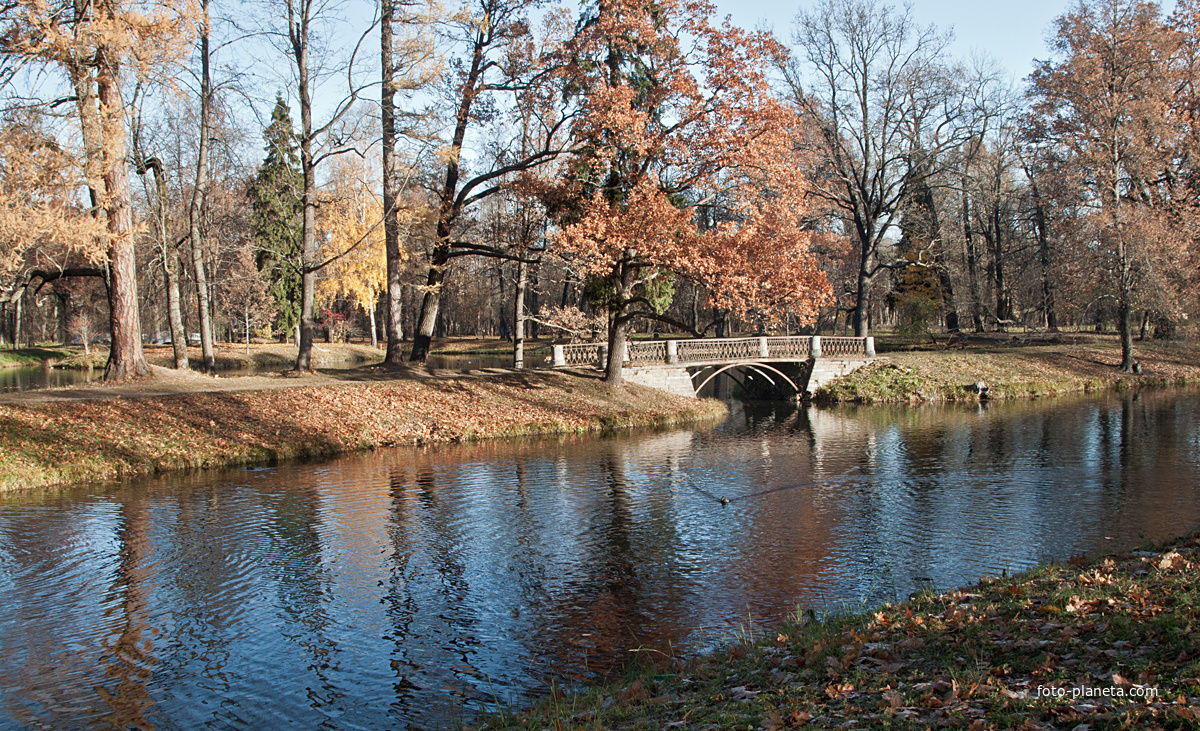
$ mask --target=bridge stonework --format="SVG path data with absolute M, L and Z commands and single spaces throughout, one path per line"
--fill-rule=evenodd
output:
M 623 375 L 626 380 L 694 398 L 699 390 L 719 372 L 737 368 L 749 369 L 780 390 L 790 389 L 807 398 L 818 388 L 834 378 L 847 374 L 868 363 L 875 357 L 873 338 L 804 336 L 768 337 L 635 341 L 628 343 Z M 552 366 L 591 366 L 603 369 L 607 355 L 604 343 L 553 345 Z

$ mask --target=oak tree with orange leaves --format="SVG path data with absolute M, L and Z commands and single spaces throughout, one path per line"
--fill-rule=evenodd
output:
M 810 235 L 801 224 L 805 211 L 806 184 L 794 164 L 793 142 L 800 134 L 800 119 L 772 94 L 767 71 L 786 54 L 771 36 L 712 22 L 714 6 L 700 0 L 601 0 L 585 11 L 579 31 L 568 49 L 571 87 L 579 96 L 581 112 L 573 130 L 578 148 L 552 204 L 562 229 L 554 241 L 564 259 L 587 276 L 593 303 L 609 313 L 607 382 L 620 383 L 628 333 L 637 318 L 671 321 L 661 313 L 674 277 L 688 278 L 711 287 L 713 304 L 740 316 L 772 321 L 787 311 L 803 324 L 815 320 L 819 307 L 830 300 L 830 287 L 809 249 Z M 715 226 L 698 225 L 697 207 L 716 209 Z

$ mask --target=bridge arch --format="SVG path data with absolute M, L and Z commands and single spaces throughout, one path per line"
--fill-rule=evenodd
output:
M 770 375 L 762 369 L 768 370 L 776 374 L 792 387 L 793 391 L 798 394 L 802 393 L 801 388 L 788 376 L 778 369 L 766 363 L 757 362 L 738 362 L 724 365 L 711 373 L 695 388 L 697 394 L 717 375 L 727 370 L 744 367 L 757 372 L 774 385 L 779 386 Z M 694 378 L 703 374 L 703 368 L 692 377 Z

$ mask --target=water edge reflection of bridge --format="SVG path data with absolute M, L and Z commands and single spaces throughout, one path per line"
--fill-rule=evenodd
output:
M 741 369 L 757 374 L 774 388 L 800 395 L 810 395 L 820 386 L 832 379 L 857 369 L 875 357 L 873 337 L 761 336 L 745 338 L 712 338 L 636 341 L 627 342 L 624 366 L 626 380 L 693 397 L 719 373 Z M 552 367 L 591 366 L 604 369 L 607 358 L 607 345 L 603 343 L 553 345 Z

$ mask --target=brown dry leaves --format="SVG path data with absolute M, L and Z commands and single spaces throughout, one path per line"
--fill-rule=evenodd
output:
M 671 669 L 657 668 L 647 692 L 670 701 L 652 705 L 602 689 L 584 699 L 561 699 L 554 708 L 587 706 L 591 698 L 609 699 L 594 710 L 592 721 L 601 728 L 757 728 L 772 731 L 789 728 L 998 729 L 1192 729 L 1200 723 L 1200 593 L 1197 589 L 1200 536 L 1193 536 L 1166 547 L 1043 567 L 1022 576 L 985 579 L 971 589 L 918 598 L 865 613 L 789 623 L 760 641 L 685 663 L 675 657 Z M 539 728 L 554 725 L 554 710 L 546 706 L 516 721 L 515 726 Z
M 183 468 L 243 464 L 305 456 L 328 455 L 376 446 L 410 444 L 536 433 L 580 432 L 607 427 L 645 425 L 715 415 L 715 406 L 644 388 L 611 389 L 596 379 L 555 373 L 303 387 L 258 391 L 183 394 L 170 396 L 0 406 L 0 490 Z

